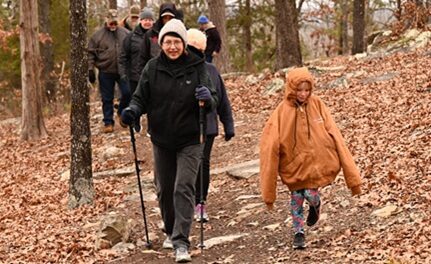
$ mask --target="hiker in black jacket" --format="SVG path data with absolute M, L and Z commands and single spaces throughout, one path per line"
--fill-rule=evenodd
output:
M 200 134 L 199 111 L 209 112 L 217 106 L 217 97 L 204 63 L 204 59 L 187 50 L 187 32 L 183 23 L 177 19 L 172 19 L 160 30 L 158 42 L 162 49 L 161 54 L 148 62 L 143 71 L 137 89 L 133 95 L 130 105 L 122 113 L 122 121 L 131 126 L 140 115 L 147 114 L 149 132 L 153 146 L 154 172 L 157 184 L 157 192 L 159 204 L 167 238 L 163 243 L 163 248 L 175 248 L 175 261 L 180 262 L 190 262 L 191 258 L 188 252 L 190 245 L 189 235 L 193 219 L 195 200 L 195 184 L 204 144 L 200 144 Z M 200 109 L 199 102 L 204 102 L 204 107 Z
M 140 60 L 141 47 L 144 40 L 145 33 L 151 29 L 154 23 L 153 13 L 151 9 L 145 7 L 140 14 L 140 22 L 135 28 L 125 39 L 123 43 L 123 47 L 122 52 L 119 59 L 119 73 L 122 79 L 127 80 L 129 84 L 132 95 L 136 89 L 141 73 L 143 69 L 143 64 Z
M 222 41 L 219 33 L 216 27 L 205 15 L 201 15 L 198 19 L 199 29 L 205 33 L 207 37 L 207 43 L 205 51 L 205 58 L 207 62 L 212 63 L 213 59 L 213 57 L 218 55 L 220 53 Z
M 174 3 L 165 3 L 160 6 L 159 17 L 150 30 L 145 33 L 144 40 L 141 46 L 140 60 L 140 64 L 139 68 L 143 69 L 147 62 L 152 58 L 157 57 L 160 53 L 161 49 L 158 43 L 159 32 L 166 23 L 173 18 L 175 18 L 177 14 L 177 11 Z

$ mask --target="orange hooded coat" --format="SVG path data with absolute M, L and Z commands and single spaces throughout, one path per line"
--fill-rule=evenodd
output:
M 287 79 L 284 99 L 276 108 L 265 125 L 260 142 L 260 181 L 263 200 L 268 206 L 272 206 L 276 198 L 277 175 L 279 175 L 283 183 L 292 191 L 308 188 L 316 188 L 325 186 L 332 183 L 342 167 L 347 186 L 351 189 L 353 195 L 360 193 L 361 178 L 358 170 L 341 134 L 324 103 L 318 97 L 311 95 L 302 105 L 296 104 L 296 88 L 301 82 L 308 81 L 311 85 L 311 92 L 314 88 L 314 80 L 307 68 L 299 68 L 289 71 Z

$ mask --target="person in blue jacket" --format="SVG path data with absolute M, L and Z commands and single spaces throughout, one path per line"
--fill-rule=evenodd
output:
M 200 188 L 201 185 L 200 176 L 197 177 L 196 186 L 195 219 L 200 222 L 201 221 L 207 222 L 209 219 L 205 206 L 208 194 L 210 179 L 210 160 L 211 152 L 215 137 L 218 135 L 218 117 L 223 124 L 225 136 L 224 137 L 227 142 L 235 135 L 234 130 L 234 123 L 231 106 L 225 87 L 223 80 L 214 64 L 206 62 L 205 65 L 210 75 L 210 77 L 216 89 L 219 102 L 217 108 L 207 114 L 206 133 L 206 138 L 204 147 L 203 164 L 203 189 Z M 188 45 L 190 50 L 203 58 L 206 47 L 207 39 L 204 33 L 197 29 L 192 29 L 187 30 L 188 40 Z

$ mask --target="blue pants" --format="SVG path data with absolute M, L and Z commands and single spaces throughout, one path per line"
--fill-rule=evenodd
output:
M 114 120 L 113 116 L 114 110 L 113 104 L 114 96 L 115 83 L 118 83 L 119 88 L 121 93 L 120 104 L 119 103 L 118 113 L 121 114 L 122 110 L 127 107 L 130 101 L 131 97 L 129 88 L 128 83 L 120 79 L 120 74 L 99 72 L 99 76 L 98 76 L 101 95 L 102 99 L 103 121 L 105 125 L 114 124 Z

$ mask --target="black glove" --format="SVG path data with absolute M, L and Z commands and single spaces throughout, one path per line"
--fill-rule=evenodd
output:
M 94 84 L 96 80 L 96 78 L 94 70 L 89 70 L 88 78 L 89 78 L 90 83 Z
M 232 134 L 228 133 L 226 134 L 225 135 L 225 141 L 229 141 L 231 138 L 235 136 L 235 135 L 233 132 Z
M 136 113 L 129 107 L 128 107 L 124 109 L 121 114 L 121 121 L 125 124 L 130 126 L 131 125 L 135 123 L 136 117 Z
M 204 101 L 208 101 L 212 98 L 210 90 L 206 87 L 201 85 L 195 89 L 195 96 L 197 100 Z

